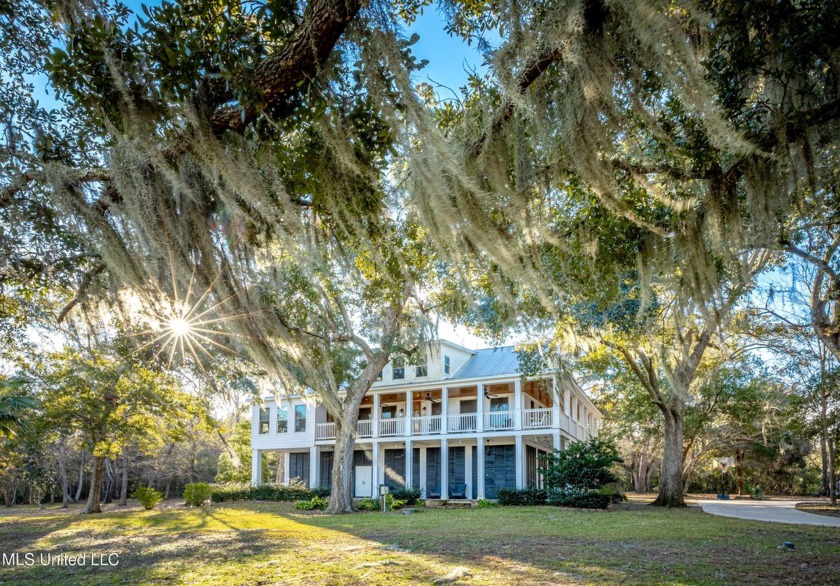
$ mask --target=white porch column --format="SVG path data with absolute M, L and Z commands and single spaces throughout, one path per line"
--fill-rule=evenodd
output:
M 262 483 L 262 451 L 258 449 L 252 449 L 252 478 L 251 482 L 253 486 L 260 486 Z
M 561 410 L 560 401 L 560 388 L 558 379 L 557 379 L 556 375 L 552 377 L 552 390 L 551 394 L 552 400 L 552 427 L 555 431 L 560 429 Z
M 482 432 L 484 429 L 484 403 L 485 399 L 484 394 L 484 384 L 477 384 L 477 406 L 476 410 L 477 426 L 477 432 Z M 479 480 L 479 485 L 483 487 L 483 480 Z
M 413 478 L 413 448 L 411 439 L 407 439 L 405 442 L 405 456 L 404 460 L 405 464 L 405 472 L 404 476 L 406 489 L 412 488 Z
M 514 382 L 514 430 L 522 430 L 522 411 L 523 407 L 522 392 L 522 383 L 521 378 L 517 378 Z
M 441 438 L 441 471 L 440 475 L 441 489 L 440 499 L 444 500 L 448 499 L 448 440 L 445 438 Z
M 310 474 L 309 483 L 310 488 L 314 488 L 318 486 L 318 449 L 315 445 L 310 448 L 309 470 Z
M 380 447 L 377 441 L 372 444 L 372 484 L 373 482 L 372 491 L 373 498 L 377 498 L 378 494 L 379 486 L 382 482 L 382 478 L 384 478 L 384 473 L 380 469 Z
M 377 393 L 373 394 L 372 433 L 373 438 L 379 437 L 379 426 L 381 418 L 381 406 L 380 395 Z
M 522 435 L 515 435 L 515 460 L 516 464 L 515 468 L 516 474 L 516 488 L 520 489 L 524 488 L 524 474 L 523 474 L 525 462 Z
M 554 451 L 556 451 L 560 450 L 561 446 L 561 435 L 559 431 L 554 431 L 552 439 L 552 443 Z
M 449 408 L 448 404 L 449 400 L 448 393 L 449 387 L 442 387 L 441 396 L 441 416 L 442 422 L 441 429 L 441 433 L 445 434 L 449 432 L 449 427 L 448 414 Z
M 419 482 L 421 493 L 422 498 L 427 498 L 427 493 L 426 489 L 427 485 L 427 476 L 426 472 L 427 468 L 427 449 L 424 447 L 420 447 L 420 474 Z
M 281 457 L 284 459 L 283 474 L 282 483 L 286 485 L 290 482 L 291 477 L 290 476 L 291 472 L 290 467 L 290 455 L 291 455 L 289 451 L 285 451 L 281 453 Z
M 485 464 L 486 450 L 483 436 L 478 435 L 477 438 L 477 449 L 476 453 L 477 459 L 476 466 L 477 464 L 477 499 L 485 499 Z
M 465 477 L 465 482 L 467 486 L 465 498 L 472 499 L 473 491 L 472 474 L 474 463 L 472 459 L 472 446 L 465 446 L 465 469 L 464 473 Z
M 568 389 L 568 392 L 564 392 L 564 405 L 565 409 L 564 410 L 565 414 L 571 418 L 571 396 L 572 392 L 571 389 Z
M 406 393 L 405 420 L 404 421 L 404 432 L 406 436 L 410 436 L 412 432 L 412 420 L 413 412 L 412 414 L 413 404 L 412 398 L 413 392 L 408 390 Z

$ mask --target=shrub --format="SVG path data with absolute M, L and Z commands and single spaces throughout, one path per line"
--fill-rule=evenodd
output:
M 386 510 L 398 510 L 406 505 L 406 501 L 395 498 L 393 494 L 389 493 L 389 494 L 385 496 Z
M 477 503 L 478 503 L 478 508 L 488 508 L 499 507 L 500 505 L 499 503 L 491 500 L 483 499 L 479 499 Z
M 139 501 L 145 510 L 150 510 L 164 500 L 163 494 L 153 488 L 139 487 L 133 493 L 132 497 Z
M 201 506 L 210 499 L 212 490 L 209 484 L 205 483 L 193 483 L 185 485 L 183 496 L 187 504 L 191 506 Z
M 610 503 L 611 497 L 602 493 L 598 490 L 578 491 L 573 490 L 561 491 L 549 491 L 547 502 L 550 505 L 579 508 L 602 509 L 606 509 Z
M 309 500 L 299 501 L 295 503 L 295 509 L 300 510 L 304 510 L 308 511 L 315 510 L 325 510 L 328 505 L 328 500 L 324 498 L 316 496 L 314 496 Z
M 546 505 L 547 495 L 546 491 L 531 487 L 519 490 L 507 488 L 502 488 L 497 491 L 498 503 L 503 506 L 527 506 Z
M 310 489 L 314 496 L 323 497 L 321 498 L 328 497 L 331 493 L 331 488 L 328 486 L 319 486 L 314 488 Z
M 557 490 L 582 492 L 591 489 L 599 489 L 606 484 L 617 481 L 610 469 L 614 464 L 621 461 L 616 447 L 613 442 L 596 438 L 592 438 L 583 442 L 572 442 L 565 450 L 556 452 L 543 457 L 548 465 L 542 472 L 545 483 L 549 490 Z
M 618 503 L 623 502 L 628 500 L 626 496 L 617 483 L 611 483 L 602 487 L 599 492 L 603 495 L 610 497 L 610 502 L 614 503 Z
M 390 493 L 396 500 L 404 501 L 406 505 L 414 505 L 420 497 L 421 493 L 420 489 L 410 488 L 396 488 Z
M 356 502 L 356 508 L 361 511 L 375 511 L 379 510 L 381 506 L 378 501 L 370 498 L 364 498 Z
M 316 496 L 323 498 L 324 494 L 319 494 L 320 491 L 311 490 L 299 483 L 294 483 L 289 485 L 282 485 L 266 484 L 256 487 L 245 484 L 238 484 L 216 485 L 211 486 L 210 500 L 215 503 L 245 500 L 274 501 L 289 501 L 310 500 Z

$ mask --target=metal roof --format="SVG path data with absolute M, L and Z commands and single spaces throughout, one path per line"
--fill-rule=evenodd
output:
M 450 380 L 476 378 L 519 373 L 519 359 L 514 346 L 490 348 L 475 351 L 474 355 L 458 370 Z

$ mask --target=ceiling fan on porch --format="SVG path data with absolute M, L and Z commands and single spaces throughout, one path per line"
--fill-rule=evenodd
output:
M 427 401 L 431 402 L 432 404 L 436 404 L 440 402 L 439 400 L 435 399 L 432 397 L 430 392 L 426 392 L 425 399 Z
M 497 398 L 501 396 L 502 395 L 496 394 L 491 394 L 485 386 L 484 391 L 484 397 L 487 399 Z

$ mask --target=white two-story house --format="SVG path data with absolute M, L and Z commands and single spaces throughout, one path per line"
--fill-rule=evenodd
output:
M 362 402 L 357 429 L 353 470 L 354 497 L 369 497 L 378 493 L 378 485 L 418 487 L 425 499 L 494 499 L 500 487 L 522 488 L 541 484 L 539 455 L 564 448 L 568 442 L 597 435 L 601 414 L 571 376 L 552 371 L 524 378 L 519 371 L 519 361 L 513 346 L 473 350 L 445 341 L 431 342 L 423 364 L 412 364 L 400 357 L 391 360 Z M 309 486 L 330 486 L 336 426 L 324 407 L 308 397 L 295 396 L 265 397 L 262 405 L 254 405 L 252 415 L 253 484 L 268 480 L 287 482 L 297 477 Z M 270 456 L 273 462 L 271 479 L 262 479 L 263 459 Z

